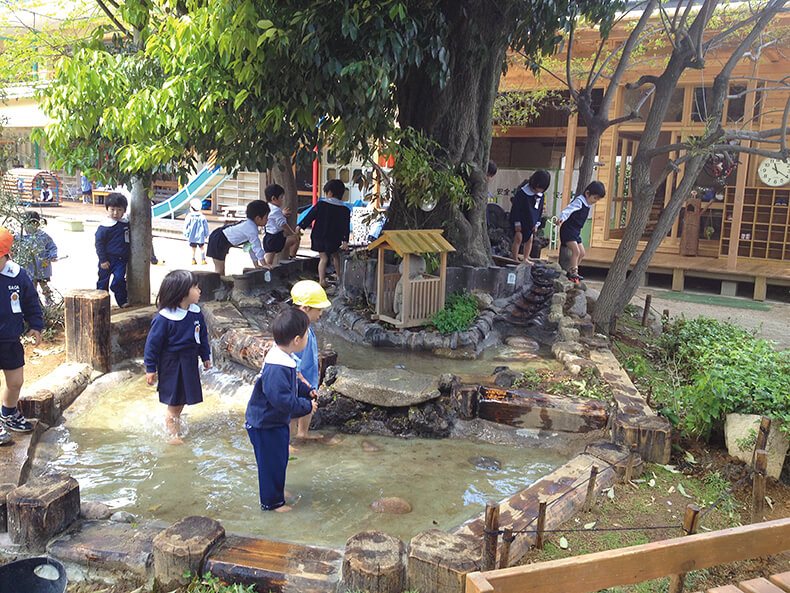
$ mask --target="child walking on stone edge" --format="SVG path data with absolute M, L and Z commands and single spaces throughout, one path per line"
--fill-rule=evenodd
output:
M 187 239 L 192 249 L 192 266 L 198 263 L 196 255 L 200 253 L 201 264 L 207 264 L 204 246 L 209 236 L 209 226 L 206 218 L 201 211 L 202 207 L 202 200 L 195 198 L 190 201 L 190 210 L 185 219 L 184 229 L 183 234 Z
M 299 360 L 298 371 L 302 377 L 311 387 L 310 397 L 316 398 L 320 380 L 317 338 L 312 326 L 320 319 L 323 310 L 331 306 L 325 291 L 317 282 L 310 280 L 304 280 L 295 283 L 290 292 L 294 305 L 306 313 L 310 322 L 306 346 L 301 353 L 296 354 Z M 313 413 L 300 417 L 296 422 L 297 426 L 296 439 L 322 439 L 322 435 L 309 435 L 309 428 Z
M 309 398 L 310 386 L 297 378 L 297 365 L 294 354 L 303 350 L 307 342 L 307 334 L 310 322 L 306 313 L 294 307 L 289 307 L 277 316 L 271 326 L 275 344 L 266 355 L 261 374 L 256 382 L 246 410 L 245 425 L 254 450 L 257 464 L 260 502 L 262 510 L 290 511 L 292 507 L 285 505 L 285 481 L 289 452 L 289 424 L 292 417 L 300 417 L 316 411 L 317 403 Z
M 581 237 L 581 230 L 587 220 L 591 206 L 604 197 L 606 192 L 604 184 L 598 181 L 593 181 L 587 186 L 582 194 L 576 197 L 563 209 L 558 218 L 560 243 L 567 246 L 571 253 L 567 277 L 574 282 L 580 282 L 583 278 L 579 273 L 578 267 L 586 254 Z
M 184 431 L 182 429 L 181 414 L 185 405 L 191 405 L 203 402 L 198 363 L 198 357 L 202 360 L 204 369 L 210 369 L 210 350 L 205 319 L 197 304 L 201 293 L 196 276 L 185 270 L 173 270 L 163 279 L 156 301 L 159 310 L 152 321 L 145 346 L 144 357 L 147 383 L 152 386 L 158 378 L 159 401 L 167 406 L 166 427 L 171 444 L 182 444 Z
M 11 443 L 12 439 L 6 429 L 17 432 L 29 432 L 33 430 L 33 424 L 25 419 L 17 407 L 19 397 L 24 381 L 24 350 L 19 338 L 24 330 L 24 321 L 30 327 L 28 335 L 34 339 L 34 345 L 39 345 L 43 328 L 43 315 L 33 281 L 21 267 L 10 259 L 14 236 L 5 228 L 0 226 L 0 368 L 4 371 L 5 387 L 2 393 L 2 406 L 0 410 L 0 445 Z

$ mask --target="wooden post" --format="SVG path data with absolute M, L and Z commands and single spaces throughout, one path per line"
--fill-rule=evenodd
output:
M 669 320 L 670 314 L 670 310 L 668 309 L 664 309 L 662 315 L 663 318 L 665 322 Z
M 539 502 L 539 507 L 537 521 L 537 529 L 535 543 L 535 547 L 541 551 L 543 548 L 543 544 L 545 524 L 547 503 L 544 499 Z
M 512 527 L 508 527 L 503 529 L 503 543 L 500 558 L 499 569 L 507 568 L 509 564 L 509 560 L 510 546 L 514 538 Z
M 644 327 L 648 325 L 652 296 L 650 293 L 645 296 L 645 301 L 644 308 L 641 325 Z
M 89 364 L 101 372 L 108 372 L 110 368 L 111 355 L 110 322 L 110 297 L 107 291 L 80 289 L 75 289 L 67 292 L 64 298 L 66 347 L 66 361 Z
M 596 483 L 598 471 L 598 466 L 593 465 L 591 469 L 590 476 L 588 483 L 587 491 L 585 501 L 583 507 L 583 512 L 589 512 L 591 509 L 594 502 L 596 489 Z
M 758 430 L 757 436 L 752 458 L 752 468 L 755 464 L 755 457 L 758 450 L 766 449 L 767 440 L 770 432 L 771 421 L 770 417 L 764 416 L 761 419 L 760 426 Z
M 482 570 L 486 571 L 495 569 L 496 565 L 496 558 L 499 523 L 499 505 L 490 502 L 486 504 L 485 517 L 484 548 Z
M 761 522 L 763 519 L 765 496 L 766 483 L 767 451 L 763 449 L 756 451 L 755 458 L 753 484 L 752 506 L 751 523 Z
M 478 403 L 480 393 L 480 389 L 478 385 L 473 385 L 465 384 L 463 385 L 454 385 L 451 392 L 451 403 L 459 418 L 465 420 L 470 420 L 477 417 Z
M 403 257 L 403 269 L 401 279 L 403 289 L 402 294 L 402 301 L 399 321 L 401 323 L 395 327 L 403 327 L 412 317 L 412 304 L 411 300 L 412 292 L 412 282 L 410 276 L 410 262 L 411 254 L 405 253 Z
M 699 506 L 692 504 L 687 505 L 682 528 L 684 536 L 692 535 L 697 532 L 699 518 L 699 514 L 701 510 Z M 671 576 L 669 588 L 669 593 L 681 593 L 683 589 L 686 573 L 680 573 Z
M 631 444 L 631 448 L 627 463 L 626 470 L 625 468 L 624 482 L 627 483 L 631 481 L 633 474 L 635 456 L 636 456 L 637 447 L 636 443 Z

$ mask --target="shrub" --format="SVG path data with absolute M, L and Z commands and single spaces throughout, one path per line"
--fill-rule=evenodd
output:
M 666 358 L 675 363 L 684 380 L 676 394 L 684 431 L 692 435 L 708 436 L 712 428 L 719 425 L 727 414 L 732 412 L 768 415 L 782 423 L 780 428 L 790 433 L 790 352 L 776 352 L 771 341 L 756 338 L 753 333 L 729 323 L 701 317 L 693 320 L 681 319 L 669 325 L 661 339 Z
M 462 331 L 470 328 L 478 316 L 479 310 L 479 305 L 477 299 L 472 295 L 463 290 L 463 291 L 451 294 L 447 297 L 445 307 L 441 310 L 431 316 L 431 323 L 440 333 L 447 334 L 457 331 Z

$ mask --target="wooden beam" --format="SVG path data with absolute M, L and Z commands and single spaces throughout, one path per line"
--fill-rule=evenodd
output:
M 468 575 L 466 583 L 466 593 L 589 593 L 615 586 L 632 584 L 665 577 L 670 574 L 699 570 L 718 565 L 764 556 L 773 555 L 790 548 L 790 518 L 694 535 L 580 556 Z

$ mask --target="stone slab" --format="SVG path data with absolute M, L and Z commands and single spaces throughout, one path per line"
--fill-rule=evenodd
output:
M 731 413 L 726 416 L 725 425 L 725 437 L 727 449 L 729 454 L 743 461 L 748 465 L 752 465 L 755 438 L 759 430 L 761 415 Z M 774 479 L 778 479 L 782 471 L 786 455 L 790 446 L 790 441 L 786 433 L 779 430 L 779 425 L 776 421 L 772 421 L 765 449 L 768 453 L 766 474 Z M 746 444 L 746 449 L 741 448 L 741 444 Z
M 351 399 L 374 405 L 385 407 L 398 407 L 416 405 L 436 398 L 440 395 L 436 377 L 415 373 L 405 369 L 383 369 L 365 370 L 349 369 L 345 367 L 338 367 L 337 377 L 332 386 L 335 391 Z
M 107 521 L 83 521 L 79 531 L 56 539 L 47 546 L 47 552 L 60 560 L 112 571 L 115 570 L 132 573 L 143 578 L 148 578 L 153 562 L 153 538 L 164 529 L 163 525 L 118 523 Z
M 342 553 L 332 549 L 230 535 L 213 550 L 209 554 L 205 563 L 205 570 L 226 582 L 247 585 L 255 585 L 258 590 L 276 593 L 336 593 L 341 574 Z

